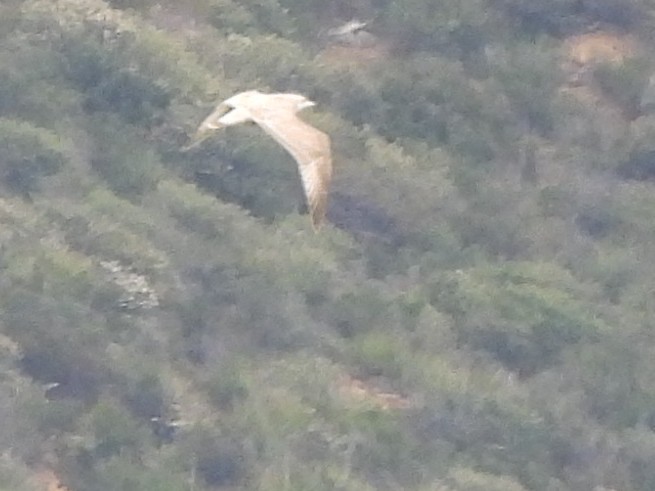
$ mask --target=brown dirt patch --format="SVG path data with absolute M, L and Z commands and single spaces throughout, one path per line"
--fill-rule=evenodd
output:
M 618 65 L 637 54 L 638 50 L 638 43 L 632 36 L 603 31 L 598 31 L 568 37 L 563 44 L 563 57 L 561 67 L 567 77 L 567 84 L 571 87 L 587 86 L 591 84 L 593 69 L 600 64 L 606 63 Z
M 635 56 L 638 50 L 638 44 L 634 37 L 627 35 L 605 31 L 596 31 L 588 33 L 572 36 L 565 40 L 564 47 L 567 59 L 572 63 L 578 66 L 585 66 L 590 64 L 609 63 L 620 64 L 626 59 Z
M 411 407 L 411 402 L 407 397 L 395 392 L 385 391 L 368 382 L 347 375 L 343 375 L 338 381 L 338 390 L 340 395 L 345 399 L 370 404 L 380 409 L 387 410 L 392 410 L 407 409 Z
M 44 469 L 37 472 L 34 479 L 38 488 L 44 491 L 70 491 L 61 481 L 54 471 L 48 469 Z
M 608 31 L 598 30 L 573 36 L 564 40 L 562 48 L 562 63 L 561 67 L 567 77 L 566 83 L 561 87 L 561 92 L 572 96 L 584 104 L 590 106 L 601 107 L 613 114 L 619 120 L 631 119 L 621 112 L 623 110 L 605 96 L 595 82 L 593 74 L 596 67 L 602 64 L 608 64 L 619 65 L 638 54 L 641 48 L 637 40 L 631 35 Z

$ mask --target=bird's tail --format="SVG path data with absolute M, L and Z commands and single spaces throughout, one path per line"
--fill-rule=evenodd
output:
M 232 108 L 223 104 L 220 104 L 213 113 L 208 116 L 200 125 L 188 144 L 182 148 L 183 151 L 187 151 L 197 146 L 210 136 L 213 131 L 223 128 L 225 126 L 219 119 Z
M 182 147 L 182 151 L 187 151 L 192 149 L 198 146 L 203 142 L 211 135 L 211 131 L 206 131 L 198 130 L 191 138 L 188 144 Z

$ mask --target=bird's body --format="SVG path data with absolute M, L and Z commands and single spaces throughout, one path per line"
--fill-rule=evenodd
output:
M 193 146 L 206 138 L 212 132 L 221 128 L 248 122 L 254 122 L 280 144 L 297 162 L 314 229 L 318 229 L 323 221 L 327 206 L 328 190 L 332 173 L 332 163 L 329 136 L 298 118 L 297 113 L 301 110 L 316 104 L 301 95 L 285 93 L 267 94 L 252 90 L 240 93 L 222 102 L 199 126 Z

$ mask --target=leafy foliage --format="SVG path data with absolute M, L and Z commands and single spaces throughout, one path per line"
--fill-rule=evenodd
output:
M 3 149 L 1 162 L 2 182 L 11 190 L 25 194 L 37 189 L 38 183 L 41 178 L 55 174 L 64 164 L 66 160 L 66 149 L 56 134 L 45 129 L 36 127 L 26 122 L 5 119 L 0 121 L 0 144 Z
M 0 418 L 3 422 L 0 489 L 36 490 L 44 476 L 71 489 L 160 490 L 258 489 L 499 491 L 650 490 L 654 488 L 653 327 L 655 126 L 649 101 L 654 67 L 652 5 L 645 1 L 411 0 L 369 2 L 274 0 L 25 0 L 0 3 Z M 335 167 L 328 226 L 314 235 L 302 213 L 302 190 L 292 158 L 257 128 L 230 128 L 188 153 L 181 151 L 195 125 L 216 100 L 247 88 L 302 92 L 319 102 L 316 109 L 301 116 L 331 135 Z M 366 20 L 367 47 L 345 41 L 331 46 L 327 31 L 354 18 Z M 600 41 L 609 28 L 630 39 L 631 53 L 613 52 L 619 47 L 584 45 L 593 53 L 575 58 L 568 50 L 581 39 Z

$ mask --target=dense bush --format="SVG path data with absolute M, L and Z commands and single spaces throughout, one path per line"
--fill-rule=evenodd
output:
M 25 0 L 0 3 L 0 408 L 1 430 L 0 487 L 30 490 L 40 476 L 73 489 L 197 491 L 213 489 L 315 490 L 565 491 L 606 489 L 650 491 L 654 484 L 652 291 L 655 272 L 654 125 L 650 111 L 652 8 L 642 0 L 560 0 L 546 4 L 518 0 L 402 1 L 195 0 L 154 2 L 149 0 Z M 318 105 L 300 116 L 331 136 L 335 169 L 327 225 L 316 235 L 303 211 L 302 188 L 293 159 L 259 128 L 230 128 L 187 153 L 180 148 L 217 100 L 248 88 L 305 93 Z M 352 19 L 365 20 L 371 46 L 329 45 L 327 31 Z M 602 41 L 610 25 L 634 47 L 621 64 Z M 591 62 L 569 59 L 576 42 L 593 51 Z
M 2 182 L 10 190 L 26 195 L 36 190 L 41 179 L 54 174 L 61 169 L 67 159 L 67 147 L 58 135 L 45 129 L 34 126 L 28 123 L 15 120 L 3 119 L 0 123 L 0 145 L 3 149 L 0 161 Z
M 629 117 L 633 119 L 639 116 L 641 104 L 642 96 L 648 80 L 651 70 L 648 62 L 643 59 L 634 58 L 626 60 L 623 64 L 617 66 L 610 64 L 602 65 L 597 68 L 594 74 L 600 86 L 622 109 Z

